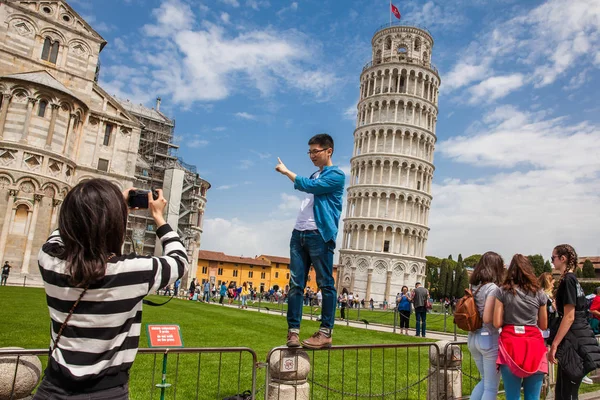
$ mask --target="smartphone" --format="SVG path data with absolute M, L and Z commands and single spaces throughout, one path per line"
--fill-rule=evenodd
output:
M 146 209 L 148 208 L 148 193 L 151 191 L 145 190 L 129 190 L 128 203 L 129 208 L 133 208 Z M 158 199 L 158 193 L 156 190 L 152 190 L 154 200 Z

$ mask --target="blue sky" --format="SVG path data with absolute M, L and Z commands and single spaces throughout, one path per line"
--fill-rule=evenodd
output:
M 348 172 L 352 149 L 359 76 L 371 55 L 370 41 L 375 30 L 389 21 L 389 3 L 385 0 L 336 1 L 328 0 L 203 0 L 71 0 L 70 4 L 109 42 L 101 54 L 100 84 L 110 93 L 152 107 L 157 96 L 162 96 L 161 110 L 176 119 L 176 133 L 181 146 L 178 155 L 194 165 L 210 184 L 201 248 L 248 256 L 262 253 L 287 256 L 290 232 L 302 197 L 287 179 L 274 171 L 278 155 L 294 173 L 309 175 L 314 169 L 306 155 L 307 141 L 314 133 L 329 132 L 337 142 L 333 161 Z M 404 22 L 427 27 L 435 39 L 432 60 L 441 74 L 432 210 L 427 254 L 441 256 L 499 251 L 506 259 L 515 253 L 551 255 L 552 246 L 563 242 L 572 243 L 581 255 L 599 255 L 600 201 L 600 3 L 596 0 L 542 1 L 492 0 L 459 0 L 451 1 L 395 1 Z

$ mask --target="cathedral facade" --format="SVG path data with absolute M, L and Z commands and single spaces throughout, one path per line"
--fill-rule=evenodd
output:
M 105 178 L 123 189 L 133 185 L 143 124 L 135 116 L 101 88 L 97 82 L 99 55 L 107 42 L 63 0 L 0 1 L 0 260 L 9 262 L 13 267 L 11 277 L 27 276 L 34 279 L 37 274 L 37 253 L 51 231 L 56 228 L 62 200 L 67 192 L 80 181 L 91 178 Z

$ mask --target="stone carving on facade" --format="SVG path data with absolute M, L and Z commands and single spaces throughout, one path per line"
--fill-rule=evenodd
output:
M 19 187 L 19 189 L 21 192 L 29 194 L 30 193 L 34 193 L 35 191 L 35 187 L 32 182 L 28 181 L 24 181 Z
M 11 184 L 11 183 L 10 179 L 4 176 L 0 176 L 0 189 L 4 189 L 8 188 Z
M 16 158 L 17 150 L 5 149 L 0 149 L 0 164 L 4 166 L 10 166 L 10 165 L 15 163 L 16 162 Z
M 41 168 L 43 157 L 39 155 L 26 152 L 24 153 L 23 162 L 23 166 L 27 168 L 28 170 L 33 171 L 39 171 Z
M 54 189 L 50 184 L 43 189 L 44 195 L 45 196 L 49 198 L 54 198 L 55 194 L 56 196 L 56 192 Z

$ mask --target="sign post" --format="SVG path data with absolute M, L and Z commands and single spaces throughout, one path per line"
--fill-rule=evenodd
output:
M 167 357 L 169 348 L 179 348 L 183 347 L 183 341 L 182 339 L 179 325 L 152 325 L 148 324 L 147 326 L 148 344 L 150 348 L 166 348 L 163 358 L 162 382 L 155 386 L 161 389 L 160 399 L 165 400 L 165 390 L 172 385 L 166 382 L 167 370 Z

